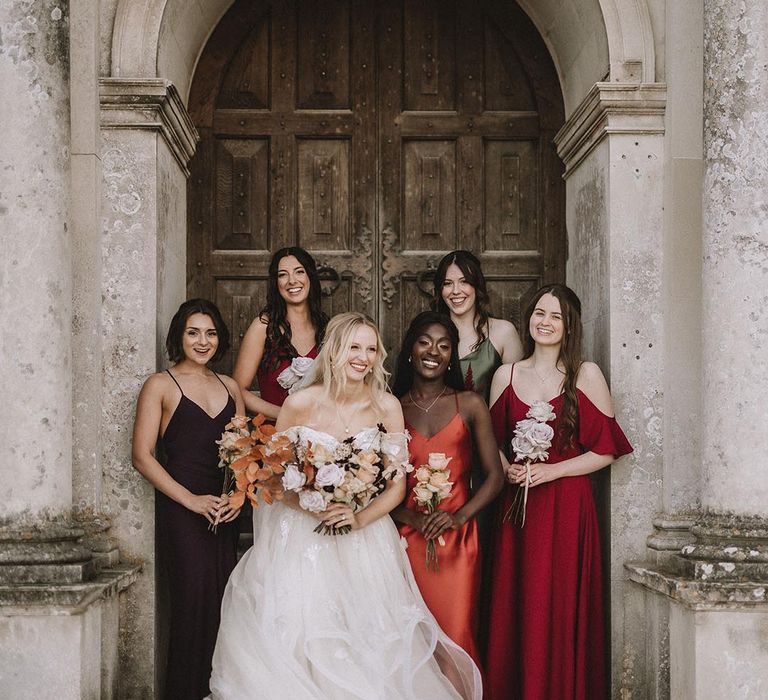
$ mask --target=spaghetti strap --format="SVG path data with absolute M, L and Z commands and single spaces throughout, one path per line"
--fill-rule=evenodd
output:
M 514 371 L 514 367 L 516 363 L 512 363 L 512 365 L 510 369 L 510 375 L 509 386 L 512 386 L 513 376 Z
M 227 386 L 220 377 L 214 370 L 211 370 L 216 377 L 224 387 L 230 397 L 234 399 L 231 394 Z
M 181 387 L 178 382 L 169 370 L 166 370 L 167 373 L 172 379 L 179 389 L 181 393 L 182 396 L 186 396 L 185 395 Z

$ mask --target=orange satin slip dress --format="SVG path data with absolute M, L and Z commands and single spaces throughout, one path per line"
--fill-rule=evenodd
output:
M 443 535 L 445 546 L 437 545 L 439 571 L 428 570 L 425 564 L 426 542 L 419 531 L 408 525 L 399 525 L 400 534 L 407 540 L 407 551 L 415 578 L 425 602 L 441 627 L 451 639 L 469 653 L 477 665 L 481 667 L 476 642 L 476 609 L 480 579 L 480 557 L 476 522 L 474 517 L 458 530 L 449 529 Z M 431 452 L 443 453 L 453 458 L 449 464 L 450 481 L 454 483 L 450 494 L 437 508 L 452 513 L 460 509 L 470 498 L 470 475 L 472 464 L 472 437 L 459 411 L 458 400 L 456 396 L 456 413 L 448 423 L 429 439 L 410 425 L 407 426 L 412 436 L 409 447 L 410 459 L 415 468 L 408 476 L 406 507 L 417 510 L 412 489 L 416 484 L 415 469 L 426 463 Z

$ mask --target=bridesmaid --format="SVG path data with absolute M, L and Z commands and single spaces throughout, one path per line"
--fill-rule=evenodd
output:
M 243 393 L 247 409 L 253 413 L 261 413 L 271 420 L 275 420 L 292 384 L 297 381 L 317 354 L 328 320 L 321 308 L 321 288 L 315 262 L 311 255 L 300 247 L 285 247 L 274 253 L 270 262 L 266 304 L 251 324 L 242 341 L 237 358 L 233 375 Z M 255 376 L 258 382 L 259 395 L 250 390 Z
M 476 613 L 480 575 L 479 543 L 475 516 L 496 497 L 503 485 L 503 474 L 495 441 L 489 412 L 483 400 L 476 393 L 464 390 L 458 359 L 458 330 L 446 315 L 428 311 L 415 316 L 406 333 L 399 356 L 393 392 L 400 399 L 407 426 L 411 433 L 410 460 L 416 469 L 428 462 L 429 452 L 441 452 L 452 458 L 449 465 L 453 486 L 450 494 L 430 516 L 417 509 L 412 490 L 416 483 L 414 471 L 408 476 L 406 500 L 392 514 L 408 544 L 407 552 L 422 596 L 443 630 L 481 666 L 476 641 Z M 427 570 L 425 563 L 426 541 L 443 535 L 445 546 L 438 546 L 439 571 Z M 470 495 L 470 474 L 475 453 L 486 477 L 483 484 L 474 495 Z
M 511 321 L 490 317 L 489 302 L 486 281 L 479 261 L 470 251 L 456 250 L 443 257 L 439 263 L 435 274 L 433 309 L 448 314 L 458 329 L 460 342 L 458 349 L 465 388 L 477 391 L 488 404 L 491 380 L 495 371 L 501 364 L 514 362 L 522 357 L 522 348 L 517 331 Z
M 491 391 L 493 427 L 499 443 L 506 452 L 517 421 L 524 418 L 534 400 L 548 401 L 553 406 L 555 434 L 547 463 L 532 464 L 526 519 L 522 529 L 505 522 L 498 524 L 492 578 L 490 628 L 487 656 L 488 697 L 492 700 L 596 700 L 607 698 L 606 668 L 599 532 L 589 475 L 633 450 L 615 419 L 609 388 L 598 366 L 581 360 L 581 302 L 572 290 L 562 285 L 547 285 L 537 291 L 524 313 L 524 360 L 503 366 L 495 374 Z M 524 484 L 527 472 L 520 464 L 505 465 L 507 479 L 514 484 Z M 509 508 L 515 487 L 507 488 L 499 515 Z
M 166 676 L 165 698 L 201 698 L 208 694 L 208 682 L 219 623 L 220 604 L 228 578 L 236 563 L 237 528 L 234 522 L 240 511 L 229 506 L 226 495 L 222 495 L 223 473 L 218 467 L 218 449 L 216 442 L 233 416 L 245 412 L 240 391 L 233 379 L 216 373 L 208 365 L 225 354 L 229 347 L 229 332 L 217 307 L 208 300 L 192 299 L 182 304 L 172 319 L 166 341 L 169 360 L 174 363 L 172 369 L 149 376 L 140 392 L 133 436 L 132 458 L 134 467 L 157 489 L 156 522 L 160 559 L 166 570 L 171 593 L 169 647 Z M 160 435 L 166 457 L 165 467 L 156 458 L 154 449 Z

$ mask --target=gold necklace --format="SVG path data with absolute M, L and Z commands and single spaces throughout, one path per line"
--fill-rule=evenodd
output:
M 340 424 L 344 429 L 345 434 L 348 435 L 350 434 L 349 426 L 348 422 L 343 419 L 340 409 L 340 402 L 336 402 L 335 408 L 336 410 L 336 414 L 339 420 Z
M 410 390 L 408 392 L 409 397 L 414 405 L 425 413 L 428 413 L 429 411 L 443 395 L 444 395 L 448 388 L 446 385 L 443 389 L 430 404 L 429 406 L 425 408 L 418 403 L 414 398 Z
M 553 371 L 557 369 L 556 364 L 543 378 L 539 373 L 536 368 L 535 363 L 532 363 L 532 368 L 537 377 L 542 384 L 546 382 L 547 379 L 552 375 Z

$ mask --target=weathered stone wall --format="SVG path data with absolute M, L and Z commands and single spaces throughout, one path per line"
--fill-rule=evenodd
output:
M 38 519 L 43 515 L 60 516 L 68 511 L 72 501 L 71 364 L 71 249 L 69 233 L 69 161 L 68 18 L 66 2 L 16 0 L 0 3 L 0 83 L 3 87 L 0 116 L 4 136 L 0 140 L 0 231 L 3 243 L 0 264 L 0 312 L 4 326 L 0 339 L 4 386 L 0 432 L 0 520 Z

